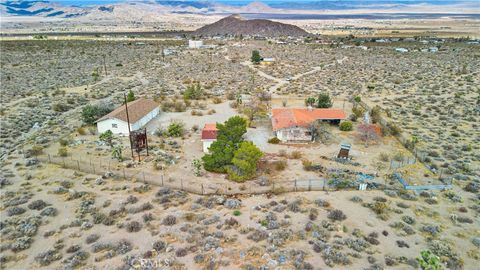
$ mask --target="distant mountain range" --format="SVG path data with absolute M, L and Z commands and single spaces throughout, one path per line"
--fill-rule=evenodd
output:
M 303 36 L 308 36 L 309 33 L 298 27 L 293 25 L 261 19 L 257 19 L 247 20 L 238 15 L 235 14 L 222 19 L 212 24 L 207 25 L 200 28 L 194 32 L 194 35 L 210 36 L 221 35 L 227 35 L 262 36 L 267 37 L 290 36 L 300 37 Z
M 343 1 L 321 0 L 312 1 L 272 0 L 266 0 L 262 2 L 252 2 L 244 0 L 232 1 L 220 0 L 216 1 L 183 1 L 143 0 L 139 1 L 125 0 L 111 0 L 110 4 L 106 4 L 108 0 L 90 0 L 86 1 L 64 0 L 55 1 L 35 0 L 24 1 L 20 0 L 0 0 L 0 16 L 30 16 L 64 18 L 72 18 L 85 17 L 89 19 L 98 19 L 102 20 L 115 19 L 122 19 L 124 15 L 129 19 L 141 20 L 159 14 L 199 14 L 204 15 L 221 14 L 225 15 L 234 14 L 284 14 L 288 13 L 305 14 L 321 12 L 328 10 L 338 13 L 344 10 L 356 10 L 366 12 L 391 12 L 460 13 L 477 13 L 480 8 L 478 1 L 471 1 L 467 2 L 427 0 L 420 1 L 408 0 L 347 0 Z

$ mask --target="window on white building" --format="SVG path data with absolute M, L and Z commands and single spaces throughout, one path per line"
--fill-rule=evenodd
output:
M 112 128 L 117 128 L 117 124 L 112 123 Z

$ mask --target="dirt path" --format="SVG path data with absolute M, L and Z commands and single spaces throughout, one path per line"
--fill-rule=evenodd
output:
M 335 61 L 335 62 L 328 64 L 324 66 L 316 66 L 314 67 L 310 70 L 306 72 L 302 73 L 300 73 L 291 77 L 290 80 L 283 79 L 272 76 L 256 68 L 250 61 L 246 61 L 241 63 L 242 65 L 247 66 L 251 68 L 257 72 L 257 74 L 269 80 L 275 81 L 277 83 L 269 88 L 269 92 L 272 93 L 276 90 L 289 83 L 289 81 L 293 81 L 305 76 L 313 74 L 327 67 L 332 66 L 336 64 L 343 64 L 344 61 L 348 59 L 348 57 L 343 58 Z M 226 57 L 225 55 L 225 59 L 230 60 L 227 55 Z

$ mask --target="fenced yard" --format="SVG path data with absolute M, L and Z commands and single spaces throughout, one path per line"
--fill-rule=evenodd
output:
M 98 175 L 108 175 L 116 179 L 142 182 L 147 184 L 175 189 L 201 195 L 210 195 L 217 194 L 221 195 L 254 194 L 279 193 L 289 192 L 312 191 L 335 191 L 335 188 L 329 185 L 329 181 L 323 178 L 309 179 L 275 180 L 274 181 L 261 177 L 257 180 L 250 181 L 243 183 L 237 183 L 226 179 L 219 174 L 210 174 L 200 177 L 195 177 L 187 176 L 184 178 L 173 179 L 161 171 L 150 171 L 140 168 L 123 168 L 118 167 L 117 163 L 98 160 L 84 160 L 74 159 L 70 157 L 61 157 L 49 155 L 37 156 L 37 158 L 40 162 L 58 165 L 65 168 Z

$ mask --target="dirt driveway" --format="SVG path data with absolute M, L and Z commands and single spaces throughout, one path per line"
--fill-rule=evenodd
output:
M 152 131 L 156 130 L 159 127 L 166 127 L 173 121 L 182 121 L 187 129 L 191 129 L 195 124 L 201 129 L 207 123 L 222 123 L 227 120 L 231 117 L 239 114 L 235 110 L 229 106 L 229 102 L 225 102 L 218 104 L 209 104 L 208 109 L 204 110 L 205 112 L 208 110 L 213 109 L 217 112 L 211 115 L 205 114 L 202 116 L 191 116 L 191 109 L 184 112 L 160 112 L 160 114 L 146 125 L 147 130 Z

